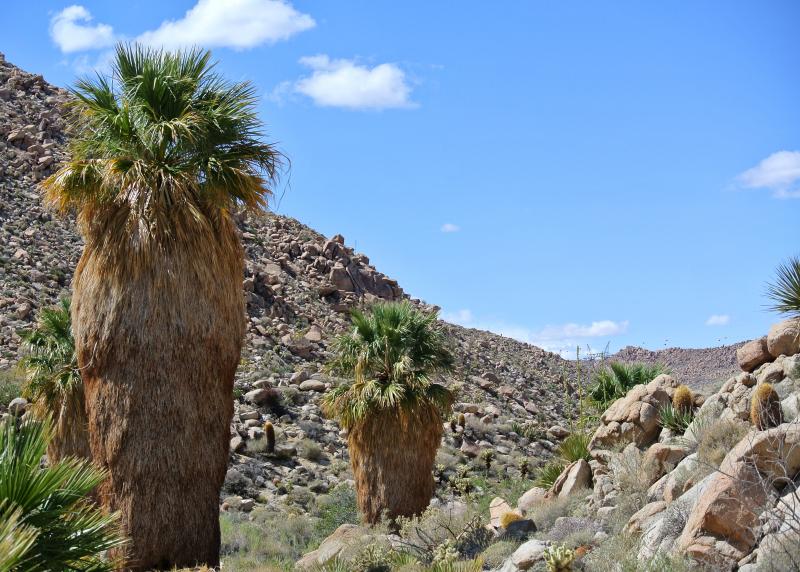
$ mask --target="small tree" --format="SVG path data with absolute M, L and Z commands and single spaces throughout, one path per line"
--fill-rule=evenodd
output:
M 21 333 L 26 354 L 20 362 L 28 378 L 23 389 L 23 395 L 34 404 L 33 412 L 39 419 L 52 418 L 54 422 L 54 431 L 48 446 L 48 457 L 53 464 L 69 456 L 91 458 L 88 440 L 88 434 L 83 385 L 78 366 L 71 325 L 70 300 L 66 297 L 55 307 L 41 309 L 35 329 Z
M 433 379 L 434 375 L 452 369 L 453 357 L 447 347 L 444 332 L 437 326 L 436 315 L 423 313 L 407 302 L 378 304 L 367 314 L 353 312 L 353 330 L 339 338 L 334 345 L 335 356 L 328 366 L 332 372 L 351 378 L 325 396 L 324 405 L 326 413 L 336 418 L 348 434 L 348 443 L 358 496 L 358 504 L 366 522 L 375 523 L 385 513 L 391 518 L 420 514 L 429 504 L 434 488 L 432 469 L 443 431 L 443 419 L 450 414 L 453 398 L 451 392 Z
M 10 545 L 15 555 L 10 564 L 4 563 L 0 555 L 0 571 L 64 570 L 102 572 L 115 570 L 115 565 L 103 557 L 104 552 L 123 543 L 117 529 L 117 514 L 105 514 L 87 498 L 95 487 L 106 478 L 106 474 L 96 469 L 88 462 L 72 458 L 42 469 L 41 464 L 51 433 L 48 422 L 28 421 L 17 426 L 14 419 L 0 424 L 0 508 L 0 549 Z

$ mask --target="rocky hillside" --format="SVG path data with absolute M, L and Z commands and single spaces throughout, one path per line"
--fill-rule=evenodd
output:
M 745 342 L 736 344 L 711 348 L 694 349 L 678 348 L 668 348 L 655 351 L 629 345 L 613 355 L 610 359 L 627 362 L 661 363 L 666 365 L 675 377 L 694 389 L 706 392 L 716 384 L 720 384 L 732 374 L 738 370 L 736 359 L 736 352 Z

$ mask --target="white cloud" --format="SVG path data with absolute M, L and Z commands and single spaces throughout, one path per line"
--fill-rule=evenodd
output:
M 339 107 L 349 109 L 376 109 L 416 107 L 415 103 L 410 100 L 411 88 L 407 82 L 405 74 L 397 65 L 390 63 L 379 64 L 371 68 L 357 64 L 354 60 L 340 59 L 332 60 L 326 54 L 301 58 L 300 63 L 312 70 L 312 75 L 298 80 L 294 83 L 294 92 L 309 96 L 316 105 L 327 107 Z
M 730 316 L 725 314 L 714 314 L 707 319 L 705 323 L 708 326 L 723 326 L 729 324 L 730 320 Z
M 71 5 L 54 15 L 50 22 L 50 36 L 62 52 L 69 53 L 98 49 L 110 46 L 116 41 L 112 26 L 104 24 L 89 25 L 93 18 L 89 11 L 81 5 Z
M 314 27 L 316 23 L 311 16 L 299 12 L 290 4 L 283 0 L 200 0 L 179 20 L 165 21 L 155 30 L 145 32 L 137 38 L 139 42 L 169 49 L 198 45 L 209 48 L 216 47 L 225 47 L 237 49 L 251 48 L 263 44 L 272 44 Z
M 451 233 L 460 231 L 460 227 L 458 225 L 451 223 L 444 223 L 441 228 L 441 232 L 446 233 Z
M 755 189 L 759 188 L 771 190 L 775 198 L 800 198 L 800 151 L 789 151 L 783 150 L 772 154 L 757 165 L 740 174 L 737 179 L 742 186 Z
M 603 348 L 595 348 L 589 343 L 593 338 L 596 342 L 603 338 L 609 338 L 626 333 L 629 325 L 629 321 L 617 321 L 607 320 L 595 321 L 588 324 L 569 323 L 560 325 L 549 325 L 537 331 L 526 327 L 495 321 L 477 320 L 469 309 L 463 309 L 455 312 L 443 313 L 442 319 L 449 322 L 467 327 L 485 330 L 521 341 L 561 355 L 566 358 L 574 359 L 576 355 L 576 349 L 580 346 L 582 355 L 588 353 L 598 353 Z

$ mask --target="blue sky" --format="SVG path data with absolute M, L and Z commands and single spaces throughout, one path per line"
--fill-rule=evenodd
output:
M 441 306 L 446 319 L 503 333 L 561 352 L 580 346 L 711 346 L 763 335 L 777 317 L 764 310 L 763 287 L 781 261 L 800 252 L 800 34 L 800 3 L 794 1 L 570 2 L 395 2 L 239 0 L 133 1 L 123 2 L 14 2 L 5 4 L 0 29 L 0 49 L 10 61 L 65 87 L 79 74 L 104 65 L 114 41 L 135 39 L 169 47 L 196 43 L 211 48 L 227 77 L 252 80 L 264 98 L 260 108 L 270 136 L 293 161 L 274 208 L 328 235 L 339 233 L 413 295 Z

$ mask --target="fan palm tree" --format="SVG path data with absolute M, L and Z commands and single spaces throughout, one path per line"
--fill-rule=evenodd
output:
M 82 458 L 91 458 L 88 439 L 88 422 L 86 418 L 83 387 L 75 352 L 75 344 L 71 328 L 70 300 L 66 297 L 55 307 L 42 309 L 35 329 L 21 333 L 26 353 L 20 363 L 28 376 L 22 394 L 34 404 L 33 412 L 40 419 L 47 417 L 54 419 L 54 431 L 47 450 L 49 461 L 54 463 L 71 456 Z
M 88 497 L 92 490 L 107 476 L 87 461 L 72 458 L 41 468 L 40 461 L 46 450 L 51 433 L 48 422 L 26 421 L 18 427 L 13 419 L 0 424 L 0 571 L 7 570 L 12 572 L 59 570 L 102 572 L 114 570 L 115 564 L 102 557 L 105 551 L 124 544 L 117 527 L 118 515 L 103 513 Z
M 639 384 L 647 384 L 661 374 L 668 373 L 668 369 L 662 364 L 650 364 L 636 363 L 630 364 L 619 362 L 611 362 L 594 374 L 593 383 L 588 390 L 588 398 L 599 410 L 604 411 L 616 400 L 625 396 L 630 389 Z
M 769 284 L 767 288 L 767 295 L 773 302 L 769 308 L 777 312 L 787 314 L 794 318 L 800 319 L 800 257 L 792 257 L 785 263 L 780 265 L 776 271 L 777 275 L 775 282 Z
M 63 211 L 76 210 L 85 246 L 73 279 L 72 318 L 78 362 L 84 383 L 92 459 L 109 474 L 98 493 L 105 508 L 120 511 L 124 532 L 132 539 L 125 565 L 134 571 L 219 563 L 218 499 L 229 457 L 229 426 L 233 411 L 233 381 L 244 337 L 243 248 L 231 212 L 241 207 L 263 208 L 283 158 L 271 145 L 263 142 L 254 89 L 249 83 L 229 83 L 214 73 L 209 51 L 162 52 L 139 46 L 118 45 L 111 78 L 81 79 L 73 89 L 71 159 L 43 183 L 47 201 Z
M 443 431 L 442 420 L 449 415 L 453 399 L 451 392 L 433 379 L 436 373 L 449 371 L 453 365 L 453 357 L 447 348 L 444 334 L 436 324 L 436 315 L 421 313 L 407 302 L 377 304 L 368 314 L 353 312 L 353 330 L 337 339 L 334 345 L 334 356 L 329 365 L 331 372 L 350 378 L 325 396 L 324 407 L 327 414 L 336 418 L 348 434 L 348 446 L 356 482 L 358 505 L 366 522 L 375 523 L 385 514 L 391 519 L 420 513 L 428 506 L 434 490 L 433 464 Z

